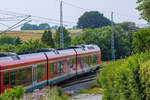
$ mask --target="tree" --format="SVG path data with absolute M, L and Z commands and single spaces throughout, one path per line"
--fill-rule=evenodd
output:
M 76 38 L 72 40 L 72 44 L 74 45 L 81 44 L 96 44 L 101 48 L 102 56 L 102 60 L 111 60 L 111 39 L 112 27 L 110 26 L 105 26 L 105 27 L 94 29 L 88 29 L 84 30 L 82 34 L 78 36 L 74 37 Z M 125 30 L 118 26 L 115 26 L 114 32 L 115 34 L 115 51 L 116 59 L 119 59 L 120 57 L 124 58 L 125 56 L 129 56 L 130 54 L 130 47 L 129 32 L 128 34 Z
M 38 27 L 39 29 L 40 30 L 50 30 L 51 29 L 49 24 L 47 23 L 41 23 L 41 25 L 40 23 Z
M 71 39 L 70 34 L 63 26 L 63 33 L 64 43 L 64 47 L 66 47 L 70 45 L 71 43 Z M 60 46 L 60 26 L 56 31 L 55 41 L 56 43 L 56 47 L 59 48 Z
M 126 31 L 131 32 L 135 31 L 139 28 L 135 26 L 137 25 L 133 22 L 122 22 L 124 23 L 115 24 L 117 25 Z
M 78 20 L 77 26 L 80 28 L 84 29 L 87 28 L 91 28 L 92 29 L 101 27 L 111 25 L 111 21 L 105 17 L 102 15 L 104 14 L 102 14 L 97 11 L 89 11 L 91 12 L 86 12 L 81 16 L 80 17 Z
M 24 24 L 21 28 L 21 30 L 39 30 L 38 26 L 33 24 Z
M 150 28 L 146 29 L 141 29 L 137 32 L 134 32 L 133 35 L 133 40 L 132 44 L 134 52 L 144 52 L 150 50 Z
M 58 28 L 58 26 L 56 24 L 55 26 L 51 26 L 51 29 L 57 30 Z
M 150 0 L 137 0 L 137 3 L 140 5 L 137 7 L 137 11 L 138 10 L 142 13 L 140 13 L 142 18 L 149 22 L 150 22 L 150 5 L 149 7 L 150 3 Z
M 23 44 L 22 43 L 22 42 L 20 38 L 18 36 L 15 41 L 15 45 Z
M 49 31 L 44 31 L 44 32 L 41 39 L 42 42 L 52 47 L 53 49 L 55 46 L 54 41 L 52 37 L 52 33 L 49 29 Z
M 20 44 L 21 41 L 20 38 L 15 37 L 8 35 L 4 35 L 6 34 L 0 36 L 0 45 L 9 44 L 15 45 Z M 19 39 L 19 40 L 18 41 L 18 39 Z M 20 42 L 19 43 L 19 41 L 20 41 Z
M 22 44 L 17 46 L 16 48 L 16 52 L 29 52 L 35 50 L 39 50 L 43 48 L 47 48 L 50 46 L 48 46 L 39 40 L 29 40 L 22 43 Z

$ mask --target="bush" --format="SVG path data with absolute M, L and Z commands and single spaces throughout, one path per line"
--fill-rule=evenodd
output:
M 150 50 L 150 28 L 146 28 L 148 29 L 141 29 L 137 32 L 134 32 L 133 35 L 133 40 L 132 44 L 134 52 L 144 52 Z
M 19 37 L 15 37 L 7 35 L 3 34 L 5 35 L 1 35 L 0 38 L 0 45 L 9 44 L 15 45 L 20 44 L 21 44 L 21 41 Z
M 5 45 L 0 45 L 0 52 L 15 52 L 15 45 L 9 44 L 3 44 Z
M 35 50 L 39 50 L 43 48 L 47 48 L 50 46 L 48 46 L 39 40 L 27 40 L 29 41 L 23 42 L 23 44 L 17 46 L 16 48 L 16 52 L 27 52 Z
M 149 83 L 147 82 L 149 81 L 144 79 L 145 73 L 143 75 L 141 70 L 144 63 L 145 66 L 144 62 L 147 62 L 150 58 L 150 56 L 148 52 L 147 53 L 137 54 L 132 56 L 127 59 L 123 60 L 119 60 L 115 62 L 111 62 L 107 64 L 98 76 L 97 78 L 97 82 L 101 85 L 104 90 L 104 95 L 103 100 L 146 100 L 146 98 L 149 98 L 149 84 L 142 84 L 145 83 Z M 149 62 L 145 64 L 148 66 Z M 148 76 L 148 72 L 146 75 Z M 146 91 L 148 92 L 145 92 Z
M 13 100 L 22 98 L 25 92 L 26 91 L 22 88 L 24 87 L 19 86 L 18 87 L 14 87 L 12 90 L 12 88 L 5 90 L 5 92 L 4 93 L 0 95 L 0 100 Z

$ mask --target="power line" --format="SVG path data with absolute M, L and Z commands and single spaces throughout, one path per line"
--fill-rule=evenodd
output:
M 13 28 L 14 30 L 14 26 L 15 27 L 22 22 L 31 17 L 30 15 L 28 16 L 15 24 L 10 27 L 4 31 L 0 33 L 4 33 L 11 30 Z
M 35 18 L 47 20 L 59 22 L 61 21 L 57 19 L 53 19 L 39 16 L 31 15 L 31 18 Z M 19 16 L 17 15 L 29 16 L 27 15 L 22 13 L 18 13 L 10 11 L 8 11 L 0 10 L 0 11 L 5 12 L 6 12 L 6 15 L 10 15 Z M 76 24 L 76 22 L 68 21 L 63 21 L 66 23 L 71 23 Z M 2 13 L 0 12 L 0 14 L 4 14 Z M 12 14 L 9 14 L 10 13 Z
M 118 15 L 129 19 L 133 19 L 138 18 L 136 19 L 140 20 L 138 17 L 129 15 L 123 14 L 116 12 L 113 11 L 115 15 Z M 65 1 L 62 2 L 65 4 L 71 6 L 78 9 L 84 10 L 88 11 L 86 10 L 90 11 L 88 10 L 92 11 L 93 9 L 84 8 L 73 4 L 69 3 Z M 106 13 L 106 11 L 101 10 L 102 13 Z M 112 13 L 109 11 L 107 11 L 107 13 Z M 55 1 L 59 1 L 61 0 L 57 0 Z

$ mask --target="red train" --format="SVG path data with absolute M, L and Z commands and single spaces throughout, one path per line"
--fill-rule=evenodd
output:
M 16 55 L 18 54 L 2 53 L 0 55 L 0 93 L 3 93 L 5 89 L 15 87 L 13 86 L 21 85 L 27 90 L 31 90 L 35 88 L 38 88 L 42 86 L 54 84 L 72 77 L 76 75 L 85 73 L 95 69 L 95 68 L 99 67 L 101 61 L 100 56 L 101 58 L 101 53 L 100 48 L 96 45 L 78 45 L 80 46 L 71 47 L 55 50 L 55 49 L 36 52 L 35 53 L 21 54 Z

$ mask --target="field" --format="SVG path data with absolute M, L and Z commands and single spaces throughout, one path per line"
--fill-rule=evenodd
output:
M 16 31 L 6 32 L 6 34 L 13 36 L 20 37 L 21 39 L 21 40 L 25 41 L 31 39 L 35 40 L 36 39 L 40 39 L 44 31 L 42 30 L 33 30 L 35 31 L 29 30 L 31 31 L 27 30 L 29 31 Z M 69 30 L 69 32 L 70 32 L 72 37 L 76 36 L 82 33 L 82 30 Z M 52 33 L 55 34 L 55 30 L 52 30 Z

